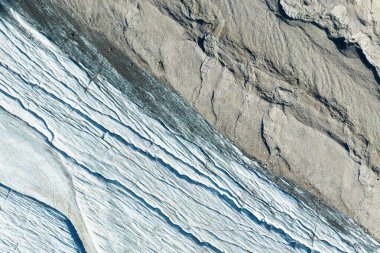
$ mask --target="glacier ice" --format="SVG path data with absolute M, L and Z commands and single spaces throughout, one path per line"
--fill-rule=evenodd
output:
M 85 251 L 72 224 L 63 214 L 44 204 L 36 200 L 16 192 L 11 189 L 1 185 L 0 190 L 1 211 L 0 214 L 0 248 L 2 253 L 21 252 L 71 252 L 76 253 Z
M 223 151 L 211 142 L 200 141 L 196 135 L 182 135 L 165 125 L 165 119 L 153 117 L 112 84 L 112 80 L 102 75 L 91 76 L 85 66 L 73 60 L 56 45 L 34 27 L 18 12 L 11 10 L 0 19 L 0 252 L 9 252 L 125 252 L 376 252 L 380 245 L 350 220 L 331 210 L 316 210 L 311 204 L 288 193 L 260 172 L 259 165 L 245 157 L 225 141 L 221 140 L 226 147 L 234 150 L 234 155 Z M 339 223 L 344 222 L 344 229 Z

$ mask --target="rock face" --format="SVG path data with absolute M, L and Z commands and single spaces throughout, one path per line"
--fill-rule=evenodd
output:
M 216 1 L 206 0 L 90 0 L 85 1 L 69 0 L 48 0 L 52 4 L 69 14 L 90 38 L 97 39 L 101 34 L 104 39 L 97 44 L 104 50 L 118 50 L 166 84 L 183 97 L 217 129 L 249 156 L 257 159 L 273 173 L 291 180 L 351 216 L 380 239 L 380 183 L 379 179 L 380 157 L 379 45 L 380 5 L 378 1 L 286 0 L 277 1 L 273 0 Z
M 351 46 L 356 46 L 364 55 L 364 61 L 368 62 L 370 69 L 373 69 L 375 77 L 379 83 L 380 61 L 379 53 L 380 49 L 380 3 L 377 1 L 364 0 L 346 1 L 333 1 L 327 0 L 317 1 L 307 0 L 303 1 L 285 0 L 280 0 L 280 6 L 283 10 L 288 18 L 300 20 L 307 22 L 313 23 L 326 30 L 330 38 L 340 40 L 340 44 L 343 49 Z
M 81 37 L 62 46 L 54 43 L 69 25 L 54 22 L 50 10 L 37 6 L 55 30 L 56 34 L 43 35 L 44 30 L 12 8 L 2 9 L 0 20 L 0 144 L 0 252 L 218 252 L 379 252 L 379 244 L 350 219 L 335 210 L 325 206 L 297 188 L 283 182 L 281 186 L 265 175 L 259 165 L 246 157 L 229 142 L 216 133 L 204 120 L 178 97 L 142 72 L 135 73 L 140 83 L 133 83 L 119 75 L 107 60 L 96 54 L 92 58 L 85 54 L 91 51 L 91 45 Z M 265 132 L 269 129 L 282 140 L 270 139 L 272 145 L 287 145 L 294 131 L 283 137 L 278 124 L 289 122 L 297 126 L 296 119 L 287 117 L 281 109 L 272 109 L 267 122 L 275 121 L 279 123 L 265 126 Z M 314 132 L 305 128 L 302 133 L 306 138 Z M 321 138 L 325 145 L 333 145 L 330 140 Z M 346 154 L 336 153 L 337 159 Z M 97 60 L 102 62 L 100 69 Z M 82 51 L 76 51 L 81 46 Z

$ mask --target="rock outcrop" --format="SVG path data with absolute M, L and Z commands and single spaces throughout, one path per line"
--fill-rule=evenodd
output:
M 367 63 L 369 68 L 373 69 L 375 77 L 379 83 L 380 61 L 380 2 L 371 0 L 356 0 L 348 1 L 342 0 L 338 1 L 324 0 L 320 1 L 307 0 L 303 1 L 291 0 L 280 0 L 280 7 L 284 12 L 286 17 L 312 23 L 320 27 L 326 31 L 331 39 L 337 41 L 342 49 L 346 49 L 349 47 L 355 47 L 359 52 L 363 54 L 363 61 Z
M 351 216 L 380 239 L 380 183 L 379 178 L 380 166 L 379 33 L 379 4 L 375 1 L 249 0 L 239 1 L 181 0 L 89 0 L 85 1 L 69 0 L 48 0 L 59 10 L 68 13 L 106 55 L 115 50 L 128 57 L 166 84 L 183 97 L 217 129 L 249 156 L 257 159 L 273 173 L 291 180 Z
M 260 168 L 258 163 L 249 159 L 228 141 L 214 131 L 206 121 L 178 96 L 139 69 L 126 66 L 139 79 L 122 78 L 108 61 L 94 51 L 92 45 L 82 37 L 64 44 L 65 30 L 70 28 L 70 22 L 62 18 L 56 20 L 50 10 L 36 5 L 34 11 L 45 14 L 39 18 L 34 12 L 34 19 L 12 5 L 0 5 L 0 73 L 0 252 L 85 252 L 89 253 L 106 252 L 120 253 L 129 252 L 217 252 L 266 252 L 270 253 L 297 252 L 340 252 L 379 253 L 380 244 L 350 219 L 335 209 L 328 207 L 297 187 L 286 182 L 276 182 Z M 270 117 L 280 122 L 283 118 L 280 110 L 271 112 Z M 54 29 L 52 33 L 38 22 L 47 20 Z

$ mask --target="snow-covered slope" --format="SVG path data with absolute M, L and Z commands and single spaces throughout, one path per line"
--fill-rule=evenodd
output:
M 7 252 L 93 252 L 330 252 L 376 252 L 380 246 L 350 220 L 311 199 L 309 203 L 287 193 L 261 173 L 258 165 L 246 158 L 226 141 L 220 140 L 227 149 L 222 150 L 214 143 L 201 140 L 195 133 L 183 135 L 166 126 L 164 118 L 154 118 L 122 92 L 105 75 L 92 76 L 83 65 L 71 59 L 15 11 L 11 10 L 0 17 L 0 184 L 0 252 Z
M 18 193 L 2 185 L 1 184 L 0 189 L 1 212 L 0 219 L 0 248 L 2 253 L 21 252 L 85 252 L 84 248 L 79 239 L 73 226 L 69 220 L 61 213 L 48 206 L 40 202 Z

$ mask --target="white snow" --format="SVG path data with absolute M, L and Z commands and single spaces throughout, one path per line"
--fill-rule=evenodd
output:
M 58 252 L 84 252 L 83 247 L 78 243 L 78 239 L 74 228 L 65 216 L 40 202 L 20 194 L 8 188 L 0 185 L 0 201 L 1 205 L 0 216 L 0 248 L 2 253 L 27 252 L 49 253 Z
M 344 233 L 330 225 L 326 218 L 295 198 L 286 193 L 260 173 L 257 165 L 241 155 L 253 167 L 247 167 L 234 158 L 225 155 L 210 143 L 191 142 L 176 134 L 148 115 L 112 85 L 103 76 L 98 76 L 91 82 L 85 68 L 73 62 L 55 45 L 30 25 L 17 13 L 12 10 L 13 21 L 0 16 L 0 184 L 0 196 L 6 195 L 9 186 L 15 192 L 7 201 L 0 201 L 0 252 L 7 252 L 17 244 L 20 252 L 72 252 L 80 248 L 67 219 L 73 224 L 87 252 L 321 252 L 375 252 L 380 245 L 358 228 L 348 227 L 348 232 Z M 32 221 L 30 227 L 17 225 L 21 220 Z M 32 206 L 30 212 L 24 210 L 26 205 Z

